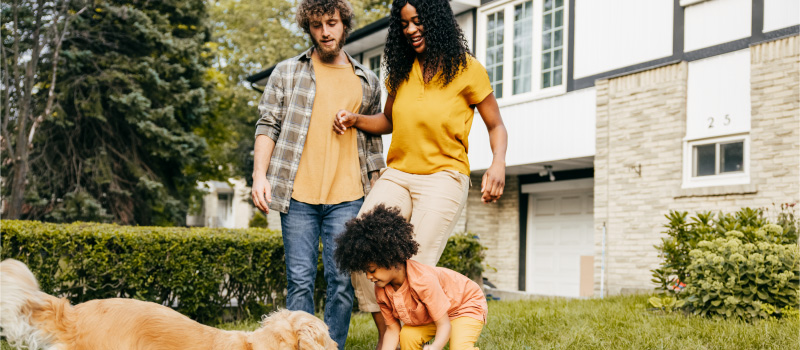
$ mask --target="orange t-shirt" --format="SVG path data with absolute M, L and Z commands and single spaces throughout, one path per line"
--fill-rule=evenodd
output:
M 476 283 L 465 276 L 451 270 L 440 267 L 432 267 L 413 260 L 406 260 L 406 281 L 396 292 L 390 283 L 383 288 L 375 287 L 377 301 L 388 326 L 400 320 L 406 325 L 415 326 L 429 324 L 445 316 L 449 316 L 451 320 L 464 316 L 473 318 L 485 323 L 488 312 L 488 306 L 484 295 L 480 287 Z
M 316 87 L 316 91 L 306 139 L 294 181 L 292 199 L 309 204 L 336 204 L 356 200 L 364 196 L 357 142 L 357 131 L 351 127 L 342 135 L 336 134 L 332 127 L 335 115 L 341 108 L 356 112 L 360 109 L 362 98 L 361 80 L 354 72 L 354 68 L 349 62 L 343 66 L 324 63 L 317 56 L 312 56 Z

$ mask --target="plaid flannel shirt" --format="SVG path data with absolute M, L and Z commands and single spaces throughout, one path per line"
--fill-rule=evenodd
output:
M 256 135 L 266 135 L 276 142 L 267 172 L 267 178 L 272 188 L 272 200 L 270 208 L 283 213 L 288 212 L 293 187 L 310 121 L 315 94 L 315 78 L 311 58 L 312 48 L 298 56 L 281 62 L 275 67 L 269 78 L 258 106 L 260 118 L 256 124 Z M 369 173 L 385 167 L 382 139 L 379 135 L 373 135 L 358 130 L 357 143 L 363 189 L 366 196 L 370 189 Z M 347 54 L 348 58 L 355 68 L 355 74 L 360 78 L 362 87 L 362 101 L 359 113 L 369 115 L 380 113 L 381 104 L 381 89 L 379 80 L 372 71 L 367 69 Z

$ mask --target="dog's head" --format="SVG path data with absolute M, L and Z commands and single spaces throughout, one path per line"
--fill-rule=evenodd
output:
M 253 350 L 337 350 L 338 346 L 330 337 L 327 326 L 324 322 L 314 316 L 302 311 L 279 310 L 265 317 L 262 322 L 262 327 L 251 334 L 249 339 Z

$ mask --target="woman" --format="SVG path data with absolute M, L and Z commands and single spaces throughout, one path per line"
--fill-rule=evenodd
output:
M 495 202 L 502 195 L 504 186 L 507 133 L 485 69 L 470 53 L 465 39 L 446 0 L 394 0 L 392 7 L 383 63 L 388 74 L 386 84 L 389 95 L 383 113 L 369 116 L 340 111 L 334 121 L 334 131 L 342 133 L 351 126 L 372 134 L 393 133 L 385 169 L 366 198 L 359 215 L 382 203 L 400 208 L 401 213 L 414 227 L 415 240 L 421 245 L 419 251 L 413 259 L 431 266 L 435 266 L 466 202 L 469 184 L 468 138 L 476 106 L 488 130 L 494 160 L 482 178 L 481 189 L 483 203 Z M 373 284 L 362 274 L 353 274 L 353 282 L 361 310 L 372 312 L 382 338 L 385 328 L 375 297 Z

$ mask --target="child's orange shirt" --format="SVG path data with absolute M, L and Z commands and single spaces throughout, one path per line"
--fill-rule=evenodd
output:
M 407 325 L 416 326 L 428 324 L 448 315 L 451 320 L 465 316 L 473 318 L 485 323 L 488 312 L 488 307 L 485 296 L 478 284 L 463 275 L 445 268 L 428 266 L 413 260 L 406 260 L 406 281 L 396 292 L 390 283 L 383 288 L 375 287 L 377 300 L 387 325 L 393 324 L 399 320 Z

